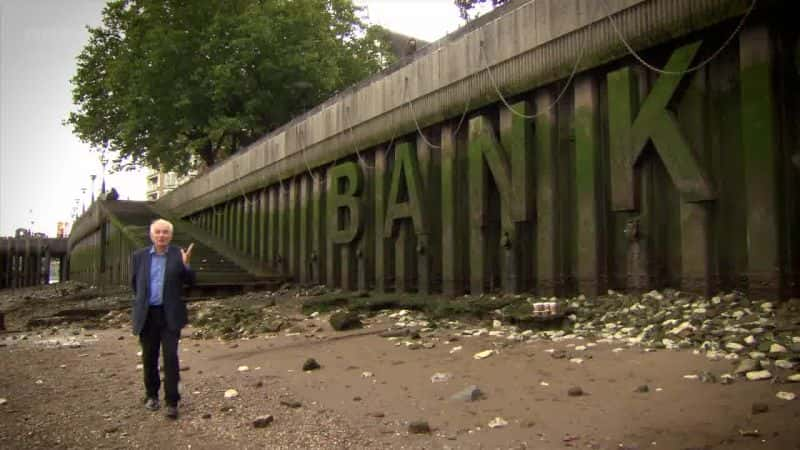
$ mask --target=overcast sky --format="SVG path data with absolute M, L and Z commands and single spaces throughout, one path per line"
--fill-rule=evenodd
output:
M 0 0 L 0 236 L 12 236 L 16 228 L 28 228 L 54 236 L 58 221 L 71 221 L 73 207 L 89 202 L 92 185 L 90 175 L 99 175 L 94 184 L 94 191 L 99 193 L 101 169 L 97 154 L 80 142 L 62 122 L 72 109 L 70 79 L 75 73 L 75 59 L 88 39 L 87 25 L 98 26 L 105 0 Z M 452 0 L 355 0 L 356 5 L 367 5 L 371 22 L 379 24 L 401 33 L 433 41 L 456 29 L 462 23 Z M 144 171 L 136 173 L 106 175 L 107 187 L 116 187 L 122 199 L 143 200 L 145 195 Z

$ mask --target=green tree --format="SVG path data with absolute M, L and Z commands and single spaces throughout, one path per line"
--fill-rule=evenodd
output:
M 97 150 L 115 154 L 114 169 L 140 165 L 185 173 L 190 167 L 190 158 L 194 155 L 210 166 L 344 88 L 380 70 L 393 61 L 385 30 L 362 23 L 351 0 L 224 0 L 199 2 L 183 0 L 112 0 L 104 8 L 101 27 L 89 27 L 90 39 L 77 59 L 77 71 L 72 80 L 74 101 L 77 108 L 66 120 L 76 135 Z
M 496 7 L 507 2 L 509 0 L 454 0 L 455 5 L 459 8 L 460 16 L 465 20 L 471 20 L 470 11 L 479 5 L 484 4 L 491 3 L 492 7 Z

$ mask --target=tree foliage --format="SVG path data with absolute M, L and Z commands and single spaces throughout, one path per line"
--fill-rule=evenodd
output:
M 89 28 L 90 38 L 77 59 L 77 71 L 72 80 L 74 102 L 78 108 L 66 120 L 78 137 L 98 150 L 115 154 L 114 167 L 118 170 L 135 164 L 180 172 L 188 171 L 193 154 L 209 166 L 347 86 L 378 71 L 393 61 L 385 30 L 362 23 L 352 0 L 224 0 L 196 2 L 183 0 L 111 0 L 103 10 L 101 26 Z
M 471 20 L 470 11 L 478 6 L 478 5 L 491 3 L 492 7 L 496 7 L 507 2 L 509 0 L 454 0 L 455 5 L 459 8 L 460 16 L 465 20 Z

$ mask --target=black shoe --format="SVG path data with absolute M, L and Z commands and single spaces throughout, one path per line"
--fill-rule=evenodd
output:
M 145 400 L 145 408 L 150 411 L 155 411 L 159 409 L 159 401 L 157 398 L 149 397 Z
M 177 405 L 173 406 L 171 405 L 167 405 L 165 411 L 165 416 L 170 419 L 174 420 L 178 418 L 178 409 Z

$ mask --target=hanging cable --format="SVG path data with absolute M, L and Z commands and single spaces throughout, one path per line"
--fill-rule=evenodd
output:
M 708 64 L 720 54 L 730 43 L 733 39 L 741 30 L 746 20 L 756 6 L 757 0 L 753 0 L 750 6 L 746 12 L 742 17 L 737 27 L 720 47 L 706 59 L 694 66 L 688 68 L 682 71 L 667 71 L 653 66 L 637 53 L 626 39 L 619 28 L 610 11 L 607 0 L 602 0 L 603 7 L 605 11 L 607 18 L 611 24 L 613 29 L 628 51 L 637 61 L 650 70 L 660 74 L 671 75 L 682 75 L 696 71 Z

